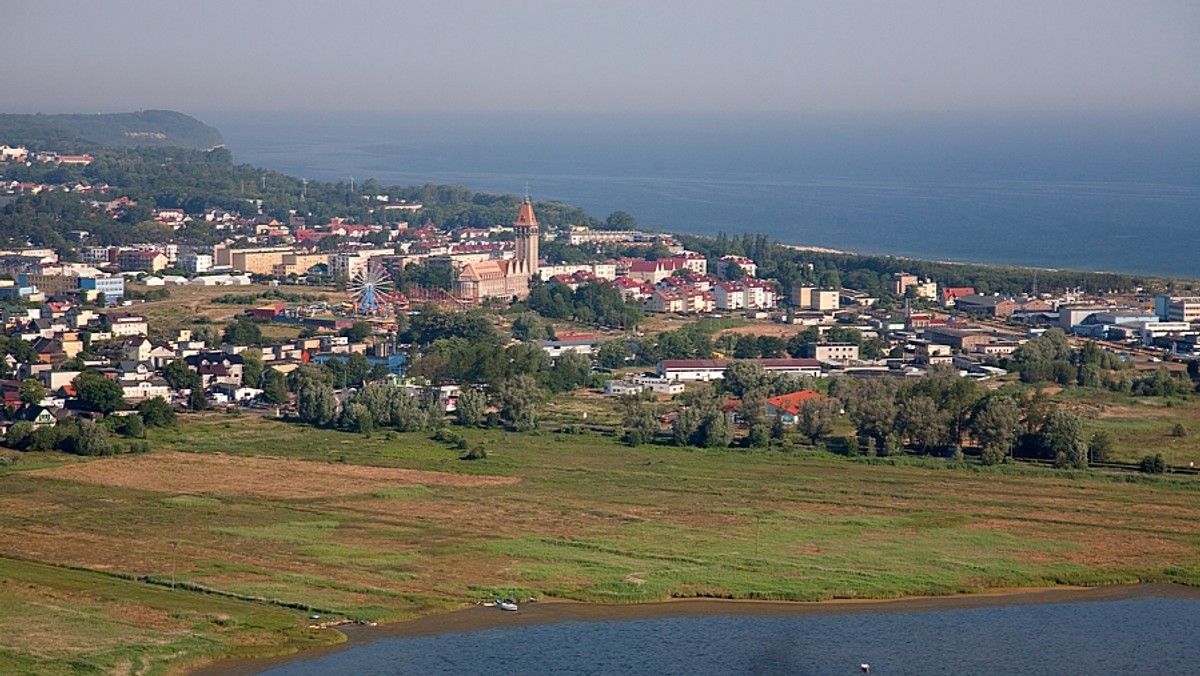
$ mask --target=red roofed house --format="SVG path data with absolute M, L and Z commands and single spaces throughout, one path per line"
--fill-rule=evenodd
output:
M 954 307 L 958 298 L 963 296 L 974 295 L 976 294 L 974 287 L 942 287 L 940 296 L 941 304 L 945 307 Z
M 766 414 L 770 417 L 778 417 L 784 425 L 792 425 L 796 424 L 802 403 L 807 400 L 819 398 L 823 395 L 811 390 L 802 390 L 766 399 Z

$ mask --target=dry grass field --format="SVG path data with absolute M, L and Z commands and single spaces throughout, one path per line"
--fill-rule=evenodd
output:
M 215 303 L 212 299 L 227 295 L 241 295 L 252 296 L 272 289 L 268 286 L 258 284 L 249 286 L 200 287 L 196 286 L 164 287 L 171 293 L 168 299 L 135 304 L 128 309 L 146 315 L 156 335 L 172 335 L 180 328 L 194 328 L 197 319 L 203 317 L 219 327 L 234 320 L 254 305 L 239 305 Z M 277 287 L 284 292 L 291 293 L 329 296 L 329 303 L 340 303 L 348 299 L 347 293 L 326 288 L 304 287 Z M 263 325 L 264 336 L 273 339 L 283 339 L 294 338 L 299 329 L 293 325 Z M 145 292 L 147 287 L 132 285 L 130 289 Z M 269 300 L 262 300 L 261 304 L 268 304 Z

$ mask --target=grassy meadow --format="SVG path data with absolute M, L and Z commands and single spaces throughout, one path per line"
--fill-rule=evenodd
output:
M 1054 398 L 1083 415 L 1085 437 L 1089 438 L 1095 432 L 1106 431 L 1113 440 L 1114 461 L 1136 462 L 1147 455 L 1162 453 L 1169 465 L 1187 466 L 1190 462 L 1200 466 L 1200 397 L 1191 396 L 1187 398 L 1139 397 L 1091 389 L 1075 388 L 1060 393 Z M 1185 436 L 1174 436 L 1173 431 L 1177 424 L 1184 426 Z
M 0 640 L 0 671 L 119 671 L 159 674 L 173 665 L 218 656 L 280 652 L 339 638 L 334 631 L 307 630 L 308 615 L 396 621 L 502 595 L 541 596 L 619 603 L 692 596 L 801 600 L 947 594 L 1020 586 L 1166 581 L 1200 584 L 1200 481 L 1195 477 L 1068 473 L 1021 467 L 954 467 L 932 459 L 845 459 L 795 446 L 767 451 L 703 450 L 653 446 L 629 448 L 598 434 L 464 432 L 489 452 L 486 461 L 460 461 L 461 451 L 421 434 L 376 433 L 368 438 L 248 416 L 208 414 L 152 434 L 153 454 L 87 460 L 58 455 L 23 454 L 1 469 L 0 599 L 9 627 Z

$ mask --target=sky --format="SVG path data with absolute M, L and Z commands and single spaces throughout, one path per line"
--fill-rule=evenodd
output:
M 0 112 L 111 112 L 160 107 L 199 114 L 205 111 L 666 113 L 1113 112 L 1200 112 L 1200 1 L 1194 0 L 340 0 L 104 0 L 4 0 L 0 46 Z

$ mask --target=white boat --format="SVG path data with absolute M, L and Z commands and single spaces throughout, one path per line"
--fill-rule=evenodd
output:
M 501 601 L 497 601 L 497 605 L 501 610 L 508 611 L 518 611 L 518 606 L 516 602 L 511 599 L 506 599 Z

